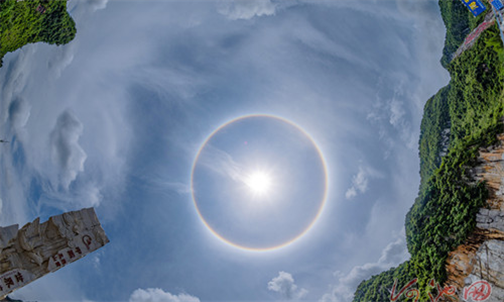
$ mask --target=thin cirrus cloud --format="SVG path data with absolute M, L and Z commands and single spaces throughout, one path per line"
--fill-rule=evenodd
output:
M 282 271 L 280 271 L 277 277 L 275 277 L 270 281 L 268 283 L 268 290 L 280 293 L 284 298 L 289 300 L 292 299 L 300 299 L 304 297 L 308 292 L 306 289 L 302 288 L 298 289 L 298 287 L 295 283 L 293 276 L 289 273 Z
M 240 164 L 233 160 L 232 156 L 226 152 L 208 143 L 205 147 L 204 151 L 201 155 L 198 163 L 206 167 L 216 173 L 222 176 L 228 177 L 236 182 L 244 182 L 243 172 L 243 168 Z

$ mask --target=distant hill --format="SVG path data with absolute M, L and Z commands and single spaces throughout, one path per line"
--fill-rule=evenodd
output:
M 485 31 L 476 42 L 474 46 L 452 61 L 451 56 L 463 41 L 467 34 L 482 21 L 483 17 L 474 18 L 459 0 L 439 0 L 441 12 L 447 29 L 445 45 L 441 62 L 451 75 L 451 82 L 426 102 L 421 127 L 419 146 L 421 184 L 419 194 L 407 215 L 405 221 L 407 244 L 411 259 L 398 266 L 362 282 L 357 288 L 354 298 L 355 302 L 371 301 L 375 302 L 390 301 L 390 293 L 396 278 L 398 286 L 396 293 L 404 286 L 416 278 L 420 301 L 430 301 L 429 292 L 436 296 L 437 290 L 428 284 L 433 279 L 442 285 L 448 280 L 446 267 L 448 254 L 464 243 L 476 228 L 476 215 L 487 202 L 488 190 L 484 182 L 471 181 L 470 169 L 476 165 L 480 148 L 497 143 L 497 134 L 504 132 L 502 122 L 504 111 L 504 52 L 497 25 Z M 397 301 L 406 301 L 404 295 Z
M 62 0 L 0 0 L 0 68 L 2 65 L 2 59 L 5 54 L 16 50 L 29 43 L 44 42 L 59 45 L 68 43 L 75 37 L 76 31 L 75 23 L 68 13 L 66 6 L 66 1 Z

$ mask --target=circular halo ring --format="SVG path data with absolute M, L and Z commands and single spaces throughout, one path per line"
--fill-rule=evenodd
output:
M 258 252 L 273 251 L 288 246 L 306 234 L 313 226 L 321 215 L 326 203 L 328 192 L 328 174 L 326 162 L 322 152 L 314 140 L 304 129 L 292 122 L 284 118 L 268 114 L 249 114 L 251 115 L 246 115 L 235 118 L 221 125 L 206 138 L 200 147 L 193 162 L 191 173 L 191 196 L 198 215 L 200 219 L 207 228 L 212 234 L 223 242 L 234 247 L 242 250 Z M 218 132 L 225 127 L 237 121 L 249 118 L 253 118 L 256 117 L 263 117 L 275 119 L 286 123 L 294 127 L 307 137 L 316 149 L 323 167 L 324 177 L 324 193 L 317 213 L 311 222 L 303 231 L 293 238 L 280 244 L 274 246 L 263 248 L 259 248 L 249 247 L 237 244 L 225 238 L 217 232 L 210 226 L 201 213 L 196 200 L 194 186 L 193 188 L 194 180 L 194 174 L 197 163 L 202 151 L 211 138 Z

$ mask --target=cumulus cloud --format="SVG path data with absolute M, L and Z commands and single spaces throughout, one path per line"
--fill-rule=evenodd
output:
M 243 19 L 250 19 L 256 16 L 267 16 L 274 15 L 278 5 L 269 0 L 258 0 L 254 1 L 242 0 L 234 0 L 232 1 L 224 1 L 218 9 L 218 12 L 223 15 L 232 20 Z
M 50 139 L 53 163 L 55 163 L 60 169 L 60 184 L 64 189 L 68 189 L 70 183 L 76 179 L 78 173 L 84 171 L 84 163 L 87 157 L 87 155 L 81 147 L 78 142 L 83 130 L 83 125 L 71 111 L 64 111 L 58 118 L 55 126 L 50 135 Z
M 388 244 L 382 252 L 381 256 L 377 262 L 373 263 L 367 263 L 363 265 L 354 267 L 347 275 L 339 271 L 334 273 L 338 280 L 337 284 L 333 286 L 331 292 L 324 295 L 318 302 L 343 302 L 352 301 L 354 293 L 358 285 L 363 281 L 393 266 L 395 266 L 403 262 L 409 258 L 409 254 L 406 247 L 405 237 L 403 233 L 397 240 Z
M 358 193 L 364 193 L 368 190 L 369 180 L 371 178 L 379 178 L 383 177 L 381 173 L 369 167 L 359 166 L 358 173 L 352 177 L 352 184 L 350 188 L 346 190 L 345 196 L 347 199 L 351 199 L 358 195 Z
M 174 295 L 168 292 L 166 292 L 159 288 L 147 288 L 146 290 L 142 289 L 138 289 L 134 291 L 130 297 L 129 301 L 132 302 L 200 302 L 199 298 L 186 294 Z
M 280 271 L 278 276 L 273 278 L 272 280 L 268 282 L 268 289 L 282 294 L 283 297 L 287 299 L 299 299 L 305 296 L 309 292 L 303 288 L 299 289 L 295 283 L 294 279 L 291 274 L 283 271 Z
M 25 99 L 17 97 L 10 103 L 8 113 L 10 122 L 12 127 L 17 130 L 25 126 L 28 120 L 30 115 L 31 107 Z

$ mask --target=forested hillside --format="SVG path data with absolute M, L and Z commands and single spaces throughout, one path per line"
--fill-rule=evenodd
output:
M 460 0 L 439 0 L 439 5 L 442 17 L 445 24 L 446 30 L 445 44 L 441 61 L 442 65 L 446 68 L 451 60 L 452 59 L 452 55 L 462 43 L 467 35 L 484 19 L 484 14 L 482 14 L 475 19 Z
M 54 0 L 26 0 L 22 1 L 10 0 L 0 0 L 0 65 L 1 67 L 3 57 L 6 53 L 11 52 L 29 43 L 42 42 L 59 45 L 68 43 L 75 37 L 76 31 L 75 23 L 68 13 L 66 7 L 66 1 Z
M 418 287 L 421 297 L 419 301 L 428 301 L 428 293 L 432 290 L 435 297 L 437 290 L 427 285 L 432 278 L 441 284 L 446 280 L 446 259 L 449 252 L 464 242 L 476 224 L 476 214 L 486 201 L 487 193 L 484 183 L 468 185 L 468 169 L 475 164 L 479 148 L 496 142 L 496 134 L 503 131 L 501 119 L 504 113 L 503 99 L 504 75 L 504 52 L 496 25 L 483 33 L 473 48 L 465 52 L 451 63 L 448 58 L 463 40 L 468 31 L 463 28 L 468 26 L 472 28 L 477 25 L 476 18 L 466 20 L 464 11 L 460 11 L 458 3 L 465 9 L 459 1 L 448 1 L 440 0 L 440 6 L 448 29 L 443 57 L 443 63 L 451 75 L 451 82 L 426 102 L 421 128 L 421 133 L 419 145 L 421 183 L 418 197 L 407 215 L 405 223 L 408 249 L 411 255 L 411 259 L 397 267 L 362 282 L 355 293 L 354 301 L 390 301 L 390 291 L 396 278 L 400 288 L 415 278 L 418 278 Z M 441 158 L 444 143 L 449 146 L 447 154 Z M 461 30 L 465 33 L 453 32 Z

